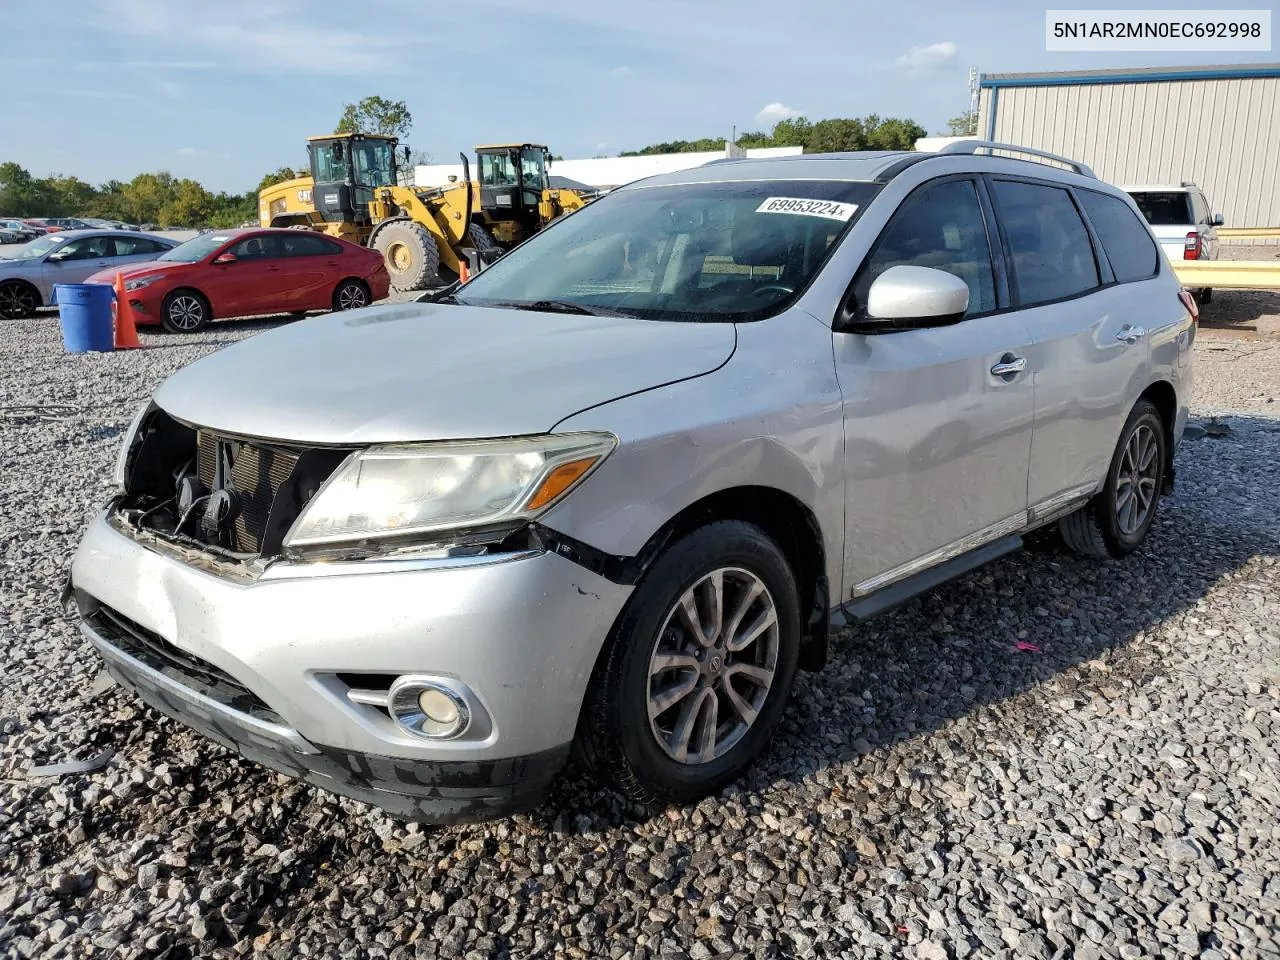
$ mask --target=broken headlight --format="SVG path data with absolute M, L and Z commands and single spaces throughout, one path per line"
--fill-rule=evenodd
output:
M 331 546 L 362 541 L 416 538 L 527 519 L 542 513 L 584 479 L 613 449 L 617 440 L 610 434 L 578 433 L 530 438 L 380 446 L 351 454 L 308 504 L 285 538 L 286 548 Z
M 114 473 L 114 484 L 122 491 L 126 488 L 128 459 L 136 440 L 141 423 L 151 407 L 151 402 L 149 398 L 139 408 L 126 431 L 117 456 Z

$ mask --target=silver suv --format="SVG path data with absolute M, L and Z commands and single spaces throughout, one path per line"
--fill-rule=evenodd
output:
M 270 767 L 405 816 L 438 822 L 485 818 L 535 804 L 574 750 L 596 776 L 642 801 L 687 802 L 725 786 L 764 749 L 784 710 L 796 670 L 823 667 L 830 625 L 859 621 L 1017 548 L 1026 531 L 1057 522 L 1068 545 L 1094 558 L 1122 557 L 1143 543 L 1172 474 L 1190 389 L 1194 310 L 1129 197 L 1076 164 L 983 155 L 973 142 L 938 153 L 874 153 L 726 161 L 642 181 L 610 193 L 510 252 L 465 284 L 417 303 L 380 306 L 279 328 L 206 357 L 168 379 L 129 429 L 117 467 L 118 493 L 87 529 L 69 584 L 87 636 L 114 676 L 159 710 Z

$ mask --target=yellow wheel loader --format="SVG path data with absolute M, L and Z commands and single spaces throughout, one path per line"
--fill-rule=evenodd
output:
M 432 189 L 401 185 L 398 160 L 408 167 L 409 149 L 400 154 L 396 138 L 367 134 L 338 134 L 308 138 L 311 176 L 285 181 L 263 190 L 258 200 L 261 225 L 312 229 L 378 249 L 383 254 L 393 287 L 402 291 L 425 289 L 453 280 L 470 256 L 486 262 L 528 237 L 559 216 L 582 207 L 587 201 L 576 191 L 550 189 L 546 146 L 530 144 L 513 144 L 476 147 L 479 181 L 471 181 L 468 157 L 462 154 L 463 180 Z

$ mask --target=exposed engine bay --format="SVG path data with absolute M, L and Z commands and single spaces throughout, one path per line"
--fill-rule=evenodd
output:
M 351 450 L 320 448 L 305 449 L 223 435 L 181 423 L 155 407 L 145 417 L 125 461 L 125 493 L 115 501 L 115 512 L 122 523 L 227 560 L 241 562 L 280 555 L 285 534 L 308 502 Z
M 224 575 L 256 577 L 272 560 L 285 556 L 301 560 L 285 547 L 285 537 L 308 503 L 353 450 L 349 448 L 301 447 L 261 439 L 237 437 L 183 423 L 155 406 L 144 415 L 124 462 L 124 491 L 109 505 L 110 522 L 136 539 L 164 548 L 187 562 Z M 467 556 L 544 547 L 535 528 L 523 521 L 452 533 L 442 542 L 388 539 L 306 551 L 305 559 L 351 560 L 413 556 Z

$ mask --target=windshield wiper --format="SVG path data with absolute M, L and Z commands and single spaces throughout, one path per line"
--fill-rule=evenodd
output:
M 591 307 L 574 302 L 554 300 L 539 300 L 535 301 L 519 301 L 505 302 L 501 305 L 520 310 L 606 317 L 627 317 L 627 314 L 599 307 Z

